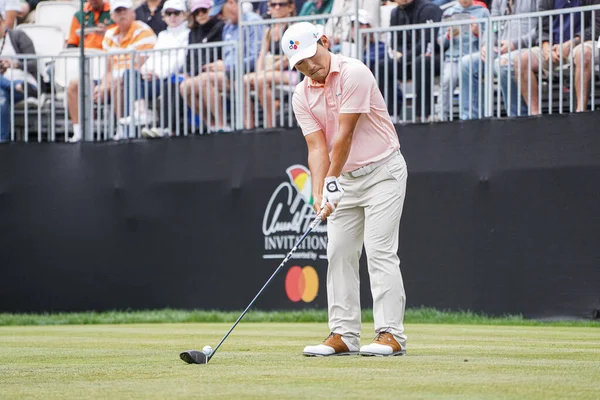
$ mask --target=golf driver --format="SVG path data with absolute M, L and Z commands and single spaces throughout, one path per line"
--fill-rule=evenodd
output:
M 209 346 L 205 346 L 202 351 L 194 350 L 190 350 L 180 353 L 180 358 L 188 364 L 207 364 L 240 321 L 245 315 L 257 299 L 281 269 L 291 257 L 298 247 L 308 235 L 321 221 L 321 213 L 313 220 L 306 231 L 286 256 L 278 267 L 267 281 L 228 331 L 213 350 Z

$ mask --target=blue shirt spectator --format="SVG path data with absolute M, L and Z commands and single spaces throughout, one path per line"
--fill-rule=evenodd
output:
M 459 82 L 460 68 L 460 62 L 463 56 L 479 50 L 479 38 L 485 36 L 485 22 L 470 23 L 472 20 L 489 18 L 489 12 L 485 4 L 476 0 L 458 0 L 457 4 L 445 11 L 442 19 L 456 21 L 456 25 L 440 30 L 438 34 L 438 42 L 444 50 L 444 63 L 441 76 L 441 88 L 437 106 L 439 119 L 444 121 L 449 119 L 453 113 L 453 92 Z
M 463 56 L 479 50 L 479 38 L 485 35 L 486 23 L 481 23 L 473 25 L 461 21 L 472 19 L 484 19 L 489 17 L 489 12 L 485 5 L 479 1 L 467 0 L 462 0 L 445 11 L 442 18 L 443 21 L 454 20 L 462 22 L 445 30 L 441 29 L 438 34 L 438 42 L 445 50 L 445 60 L 457 61 Z
M 363 62 L 367 65 L 375 65 L 376 60 L 377 61 L 385 59 L 386 47 L 386 42 L 376 41 L 378 42 L 370 42 L 368 45 L 368 52 L 366 48 L 363 57 Z
M 552 30 L 554 44 L 561 43 L 571 39 L 571 23 L 573 23 L 573 31 L 575 36 L 580 36 L 581 26 L 581 13 L 576 13 L 572 14 L 563 14 L 554 16 Z M 567 9 L 581 6 L 581 0 L 554 0 L 554 5 L 555 9 Z M 561 38 L 561 18 L 562 20 L 562 41 Z
M 226 94 L 231 89 L 230 72 L 237 66 L 243 68 L 244 73 L 253 72 L 259 54 L 263 36 L 264 25 L 258 25 L 244 26 L 241 32 L 238 24 L 239 12 L 239 5 L 237 0 L 215 0 L 209 11 L 209 17 L 214 18 L 218 16 L 225 23 L 222 34 L 223 41 L 236 42 L 235 46 L 224 46 L 222 54 L 224 59 L 203 65 L 203 71 L 199 76 L 186 78 L 180 86 L 181 94 L 189 99 L 188 104 L 194 104 L 195 108 L 192 112 L 200 116 L 202 123 L 206 127 L 208 132 L 226 132 L 231 130 L 231 113 L 228 107 L 222 107 L 220 103 L 220 94 Z M 242 21 L 246 23 L 262 21 L 262 18 L 255 13 L 250 11 L 242 14 Z M 243 66 L 238 65 L 236 47 L 242 37 L 243 33 Z
M 250 72 L 254 71 L 255 67 L 255 61 L 257 60 L 260 49 L 263 33 L 264 25 L 252 25 L 243 28 L 244 36 L 244 51 L 243 60 L 245 71 Z M 240 39 L 240 31 L 238 23 L 226 22 L 223 29 L 223 41 L 233 41 L 238 42 Z M 224 48 L 223 55 L 223 59 L 227 73 L 237 64 L 237 55 L 235 46 L 229 46 Z M 249 22 L 260 21 L 263 19 L 255 13 L 250 12 L 243 14 L 243 22 Z

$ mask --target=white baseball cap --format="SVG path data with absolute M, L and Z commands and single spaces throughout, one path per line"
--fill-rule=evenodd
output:
M 309 58 L 315 55 L 317 50 L 317 42 L 322 36 L 323 29 L 308 22 L 300 22 L 290 26 L 284 33 L 281 40 L 281 47 L 284 53 L 289 58 L 289 68 L 291 69 L 300 61 L 304 59 Z
M 369 25 L 371 24 L 371 19 L 370 15 L 367 11 L 363 9 L 359 9 L 358 12 L 358 20 L 360 24 Z M 350 19 L 353 23 L 356 19 L 356 14 L 352 14 L 354 15 L 351 15 Z
M 119 8 L 123 8 L 132 9 L 133 7 L 133 1 L 131 0 L 111 0 L 110 3 L 110 11 L 113 12 L 117 9 Z
M 164 4 L 162 10 L 162 14 L 164 14 L 167 10 L 171 9 L 173 10 L 185 12 L 187 8 L 184 0 L 167 0 Z

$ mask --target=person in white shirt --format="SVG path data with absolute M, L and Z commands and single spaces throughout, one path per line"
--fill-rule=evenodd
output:
M 17 14 L 21 11 L 21 4 L 20 0 L 0 0 L 0 13 L 5 23 L 5 29 L 11 30 L 15 25 L 15 23 L 17 18 Z
M 189 41 L 188 14 L 185 0 L 167 0 L 162 9 L 163 18 L 167 25 L 167 29 L 159 33 L 154 49 L 139 71 L 134 71 L 132 75 L 129 70 L 125 72 L 124 81 L 125 107 L 129 108 L 131 96 L 134 98 L 132 115 L 122 118 L 119 122 L 124 125 L 130 125 L 132 118 L 135 125 L 146 125 L 144 136 L 161 136 L 168 133 L 163 130 L 149 129 L 148 125 L 155 125 L 155 115 L 148 107 L 148 100 L 156 99 L 161 93 L 161 88 L 166 87 L 172 79 L 176 79 L 185 62 L 186 53 L 185 49 Z M 162 94 L 165 101 L 167 93 Z M 162 116 L 167 120 L 167 116 Z

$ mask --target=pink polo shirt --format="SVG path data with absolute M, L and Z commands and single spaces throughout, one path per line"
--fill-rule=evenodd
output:
M 387 110 L 387 106 L 371 71 L 359 60 L 340 55 L 332 54 L 329 74 L 324 85 L 318 83 L 307 77 L 297 85 L 292 102 L 296 118 L 305 136 L 320 130 L 324 132 L 330 156 L 333 148 L 334 138 L 338 131 L 339 115 L 345 113 L 361 113 L 354 132 L 349 157 L 341 172 L 348 172 L 385 158 L 400 147 L 398 137 Z

